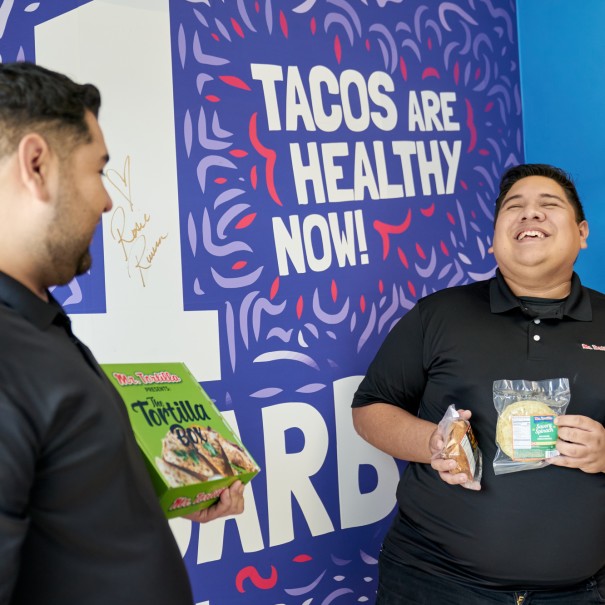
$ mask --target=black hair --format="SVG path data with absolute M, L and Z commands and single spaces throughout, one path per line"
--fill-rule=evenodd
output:
M 85 119 L 87 110 L 97 117 L 101 101 L 99 90 L 92 84 L 77 84 L 65 75 L 28 62 L 0 64 L 0 155 L 11 153 L 16 149 L 21 139 L 27 132 L 36 131 L 56 142 L 59 137 L 62 146 L 90 140 L 90 133 Z
M 574 209 L 576 217 L 576 222 L 579 223 L 585 220 L 584 210 L 572 178 L 568 173 L 557 167 L 546 164 L 522 164 L 509 169 L 501 176 L 499 193 L 496 202 L 495 207 L 494 224 L 498 216 L 503 201 L 514 184 L 518 181 L 524 178 L 534 176 L 541 176 L 551 179 L 560 185 L 565 193 L 567 200 Z

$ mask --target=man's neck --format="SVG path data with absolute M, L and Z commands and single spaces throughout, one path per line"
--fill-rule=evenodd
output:
M 507 275 L 503 273 L 504 279 L 511 290 L 517 297 L 529 297 L 551 299 L 561 299 L 565 298 L 570 294 L 571 288 L 571 274 L 566 278 L 559 277 L 551 280 L 537 280 L 524 277 Z
M 47 287 L 37 285 L 37 280 L 33 279 L 24 271 L 15 270 L 15 267 L 8 267 L 4 266 L 0 262 L 0 271 L 13 278 L 31 291 L 37 296 L 45 302 L 49 301 Z

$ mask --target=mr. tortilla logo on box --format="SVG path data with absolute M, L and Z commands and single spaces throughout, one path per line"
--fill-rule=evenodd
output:
M 165 371 L 159 371 L 152 374 L 145 374 L 139 371 L 136 371 L 134 376 L 116 372 L 112 374 L 120 386 L 130 386 L 144 384 L 180 383 L 182 380 L 178 375 Z

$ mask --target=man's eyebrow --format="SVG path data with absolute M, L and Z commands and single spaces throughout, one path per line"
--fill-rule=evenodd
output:
M 558 200 L 562 202 L 567 202 L 567 199 L 563 198 L 560 196 L 555 194 L 547 193 L 543 193 L 539 195 L 542 198 L 550 198 Z
M 522 195 L 520 194 L 516 194 L 514 195 L 509 196 L 511 197 L 507 197 L 502 201 L 502 205 L 503 205 L 512 200 L 522 198 Z
M 539 194 L 539 198 L 554 199 L 558 200 L 562 202 L 566 202 L 567 200 L 555 194 L 547 193 L 546 192 Z M 512 200 L 521 199 L 524 197 L 522 194 L 514 194 L 509 197 L 505 198 L 502 203 L 503 205 Z

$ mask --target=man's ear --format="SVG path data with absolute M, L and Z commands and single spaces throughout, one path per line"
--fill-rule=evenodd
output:
M 580 248 L 585 249 L 588 247 L 587 240 L 589 233 L 589 229 L 588 222 L 585 220 L 578 224 L 579 231 L 580 235 Z
M 51 200 L 51 181 L 57 160 L 46 139 L 38 133 L 29 133 L 22 138 L 19 144 L 18 151 L 19 168 L 22 184 L 35 198 L 45 202 Z

